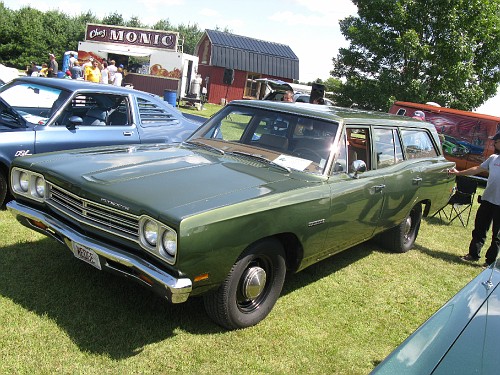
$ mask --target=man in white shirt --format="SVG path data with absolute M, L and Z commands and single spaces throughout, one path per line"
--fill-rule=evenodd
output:
M 483 267 L 489 266 L 496 261 L 500 248 L 500 131 L 490 138 L 493 140 L 495 150 L 493 154 L 479 166 L 475 166 L 465 170 L 459 171 L 454 169 L 449 172 L 456 175 L 474 175 L 481 173 L 488 172 L 488 178 L 486 187 L 481 198 L 481 203 L 476 214 L 475 223 L 475 227 L 472 233 L 472 239 L 469 248 L 469 253 L 460 258 L 465 261 L 476 261 L 480 259 L 480 252 L 485 242 L 488 230 L 492 224 L 492 237 L 491 244 L 485 255 L 485 263 Z
M 108 70 L 108 74 L 109 82 L 110 84 L 114 84 L 115 76 L 117 69 L 115 60 L 111 60 L 109 63 Z

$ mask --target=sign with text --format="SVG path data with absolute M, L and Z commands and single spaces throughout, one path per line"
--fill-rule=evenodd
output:
M 164 49 L 177 50 L 178 33 L 158 30 L 142 29 L 105 25 L 91 24 L 87 24 L 85 41 L 100 42 L 120 44 L 124 45 Z

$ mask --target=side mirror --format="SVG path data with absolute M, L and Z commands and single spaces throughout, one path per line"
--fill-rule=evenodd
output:
M 69 119 L 69 123 L 67 126 L 68 129 L 73 130 L 79 125 L 82 125 L 83 121 L 83 120 L 81 117 L 77 116 L 71 116 Z
M 358 174 L 365 172 L 366 172 L 367 168 L 366 163 L 362 160 L 354 160 L 352 164 L 351 165 L 351 170 L 353 173 L 353 178 L 358 178 Z

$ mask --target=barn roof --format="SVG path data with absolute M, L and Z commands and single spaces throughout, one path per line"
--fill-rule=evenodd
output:
M 270 75 L 278 77 L 293 79 L 299 79 L 299 59 L 288 45 L 265 41 L 220 31 L 207 29 L 205 31 L 211 43 L 211 65 L 227 68 Z

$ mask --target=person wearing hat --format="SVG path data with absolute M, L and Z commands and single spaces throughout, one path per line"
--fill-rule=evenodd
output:
M 51 53 L 49 54 L 50 60 L 48 70 L 47 77 L 57 77 L 58 69 L 58 64 L 55 58 L 55 55 Z
M 491 155 L 481 164 L 462 171 L 457 171 L 454 167 L 449 173 L 456 175 L 476 175 L 480 173 L 488 172 L 488 177 L 486 187 L 480 200 L 480 205 L 476 214 L 475 225 L 472 234 L 472 239 L 469 246 L 469 252 L 460 258 L 461 260 L 475 262 L 479 260 L 481 250 L 486 240 L 487 232 L 492 224 L 492 238 L 490 246 L 485 255 L 485 261 L 483 268 L 491 265 L 496 259 L 498 255 L 500 247 L 500 131 L 490 138 L 494 143 L 494 153 Z
M 418 110 L 416 111 L 415 111 L 412 117 L 413 119 L 417 119 L 423 121 L 425 121 L 425 115 L 423 111 Z

